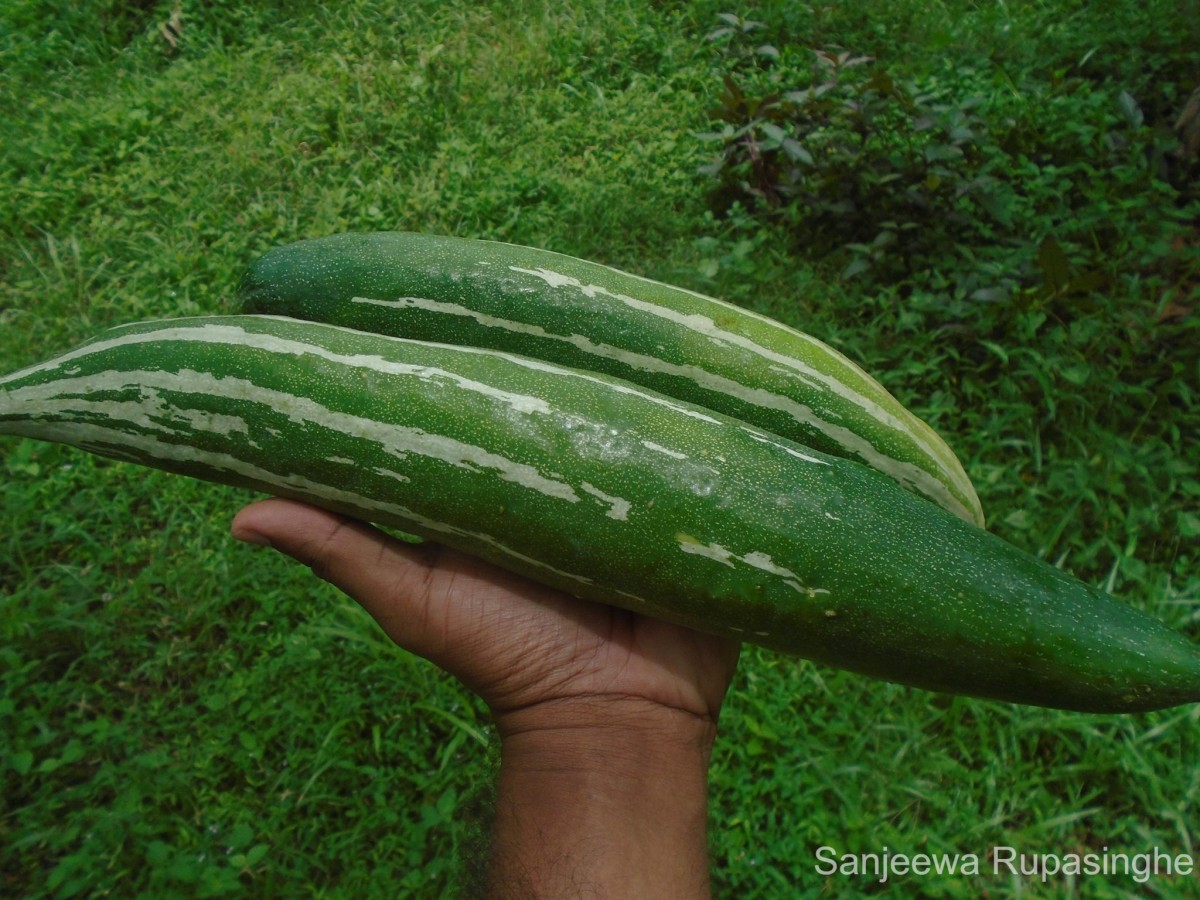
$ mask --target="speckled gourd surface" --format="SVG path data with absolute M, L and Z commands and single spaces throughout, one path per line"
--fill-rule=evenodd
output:
M 888 680 L 936 690 L 1072 709 L 1118 712 L 1200 701 L 1200 651 L 1179 633 L 897 485 L 865 465 L 811 449 L 734 418 L 616 378 L 517 355 L 396 338 L 276 316 L 228 316 L 167 320 L 119 326 L 56 358 L 0 379 L 0 432 L 62 442 L 102 455 L 298 499 L 443 542 L 571 593 Z
M 945 441 L 858 365 L 817 338 L 721 300 L 552 251 L 498 242 L 406 232 L 340 233 L 274 248 L 253 262 L 240 288 L 244 312 L 285 315 L 404 337 L 496 349 L 612 375 L 721 412 L 816 449 L 862 462 L 967 520 L 984 524 L 979 499 L 960 463 Z

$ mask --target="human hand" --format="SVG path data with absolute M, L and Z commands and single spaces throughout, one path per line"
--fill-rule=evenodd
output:
M 604 703 L 617 701 L 661 707 L 714 724 L 738 657 L 738 644 L 605 605 L 582 601 L 437 544 L 407 544 L 368 525 L 294 501 L 270 498 L 245 508 L 236 516 L 231 530 L 238 540 L 268 545 L 300 561 L 360 603 L 396 643 L 445 669 L 486 702 L 502 731 L 540 709 L 572 702 Z
M 503 744 L 492 869 L 494 890 L 512 886 L 536 896 L 585 881 L 616 895 L 693 896 L 707 892 L 706 775 L 719 710 L 736 667 L 739 644 L 615 608 L 579 600 L 440 545 L 403 543 L 368 525 L 294 501 L 269 499 L 244 508 L 233 521 L 233 536 L 246 542 L 268 545 L 304 563 L 360 603 L 396 643 L 442 667 L 483 699 L 491 711 Z

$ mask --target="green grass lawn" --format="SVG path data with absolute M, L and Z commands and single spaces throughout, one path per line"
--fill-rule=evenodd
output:
M 976 483 L 993 531 L 1200 639 L 1200 327 L 1200 197 L 1169 157 L 1170 123 L 1200 76 L 1200 14 L 1196 2 L 882 2 L 823 7 L 764 1 L 743 12 L 763 25 L 706 40 L 729 7 L 709 2 L 259 2 L 147 3 L 8 0 L 0 19 L 0 370 L 37 362 L 119 322 L 231 310 L 236 279 L 254 255 L 280 243 L 342 230 L 413 229 L 539 245 L 725 297 L 813 333 L 850 354 L 949 440 Z M 0 439 L 0 896 L 439 896 L 472 889 L 485 843 L 496 748 L 485 710 L 446 675 L 390 645 L 358 608 L 300 567 L 230 539 L 228 522 L 249 494 L 90 457 L 56 445 Z M 712 771 L 711 849 L 718 896 L 1198 897 L 1200 878 L 1015 874 L 992 863 L 1007 848 L 1033 855 L 1195 854 L 1200 843 L 1200 706 L 1129 716 L 1083 715 L 926 694 L 747 648 L 723 715 Z M 928 191 L 960 178 L 947 215 L 918 213 L 898 201 L 909 162 L 939 156 L 903 130 L 905 113 L 877 78 L 868 99 L 882 106 L 856 150 L 873 197 L 894 203 L 872 234 L 842 233 L 814 215 L 836 182 L 802 182 L 816 200 L 774 206 L 733 178 L 734 205 L 711 204 L 714 116 L 730 73 L 751 97 L 802 87 L 816 49 L 851 52 L 975 135 Z M 876 876 L 821 872 L 820 847 L 840 853 L 976 855 L 979 873 Z M 833 144 L 806 171 L 832 171 L 850 151 Z M 861 204 L 836 218 L 866 228 L 884 216 Z

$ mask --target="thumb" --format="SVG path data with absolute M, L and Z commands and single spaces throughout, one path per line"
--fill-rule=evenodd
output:
M 250 504 L 236 515 L 230 528 L 234 537 L 248 543 L 269 546 L 309 566 L 316 574 L 356 600 L 397 644 L 470 681 L 467 671 L 480 661 L 472 658 L 482 644 L 496 651 L 529 629 L 517 627 L 520 621 L 554 606 L 556 593 L 482 561 L 432 542 L 418 545 L 400 541 L 363 522 L 295 501 L 273 498 Z M 543 601 L 531 610 L 517 602 L 537 597 Z
M 408 577 L 426 577 L 436 563 L 437 545 L 409 545 L 394 539 L 366 523 L 296 501 L 274 498 L 248 505 L 235 516 L 231 528 L 234 537 L 243 542 L 271 547 L 309 566 L 320 577 L 354 597 L 384 594 L 397 586 L 394 577 L 380 580 L 381 571 L 396 568 L 407 571 Z
M 248 505 L 235 516 L 231 526 L 232 536 L 246 543 L 269 546 L 310 567 L 316 575 L 355 599 L 396 642 L 426 657 L 436 650 L 422 626 L 430 620 L 429 609 L 441 576 L 438 562 L 444 551 L 436 544 L 409 544 L 396 539 L 363 522 L 296 501 L 274 498 Z

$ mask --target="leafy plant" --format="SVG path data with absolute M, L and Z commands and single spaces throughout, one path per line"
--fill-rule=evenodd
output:
M 972 303 L 1021 302 L 1083 304 L 1118 282 L 1116 259 L 1135 253 L 1139 266 L 1155 265 L 1196 212 L 1186 212 L 1196 195 L 1172 161 L 1171 129 L 1149 121 L 1137 97 L 1119 84 L 1097 82 L 1062 70 L 1015 73 L 997 61 L 989 71 L 963 66 L 900 78 L 869 54 L 827 49 L 807 50 L 808 66 L 790 66 L 787 45 L 771 57 L 785 59 L 764 77 L 747 64 L 746 33 L 766 27 L 734 17 L 709 35 L 725 68 L 718 104 L 708 115 L 720 127 L 699 136 L 719 146 L 714 159 L 699 170 L 708 179 L 710 208 L 721 217 L 738 205 L 768 225 L 788 233 L 798 253 L 868 284 L 936 291 L 958 318 L 970 317 Z
M 850 255 L 844 274 L 852 276 L 871 269 L 876 276 L 901 277 L 912 273 L 916 260 L 945 242 L 948 233 L 961 238 L 978 230 L 976 223 L 991 210 L 994 179 L 983 170 L 986 158 L 978 146 L 985 130 L 977 111 L 981 101 L 975 96 L 957 102 L 894 79 L 868 56 L 816 49 L 809 86 L 752 97 L 731 74 L 725 76 L 720 105 L 709 114 L 724 126 L 701 137 L 721 144 L 715 160 L 700 170 L 717 181 L 710 195 L 715 211 L 722 213 L 737 200 L 784 224 L 810 253 L 825 254 L 842 247 Z

